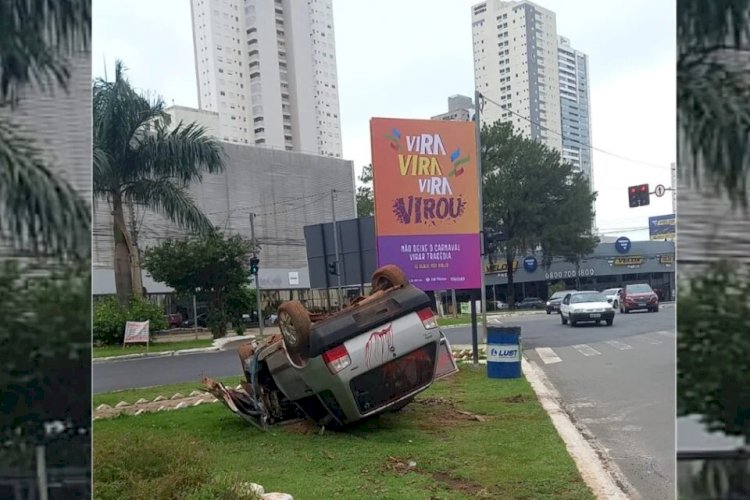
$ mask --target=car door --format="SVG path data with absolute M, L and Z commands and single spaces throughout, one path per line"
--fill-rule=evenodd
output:
M 567 318 L 569 317 L 569 313 L 570 303 L 571 294 L 567 294 L 562 301 L 560 305 L 560 313 L 563 317 Z

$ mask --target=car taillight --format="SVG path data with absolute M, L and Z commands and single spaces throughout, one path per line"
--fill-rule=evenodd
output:
M 331 373 L 336 374 L 351 364 L 351 359 L 345 346 L 341 345 L 329 350 L 321 355 L 324 361 L 331 372 Z
M 417 313 L 425 328 L 426 329 L 433 329 L 439 327 L 433 313 L 429 307 L 418 312 Z

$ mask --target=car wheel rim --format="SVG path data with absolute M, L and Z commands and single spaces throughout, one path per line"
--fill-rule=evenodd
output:
M 297 341 L 297 337 L 296 330 L 292 322 L 291 316 L 287 313 L 284 312 L 279 315 L 278 319 L 279 325 L 284 337 L 288 344 L 292 345 L 296 345 Z

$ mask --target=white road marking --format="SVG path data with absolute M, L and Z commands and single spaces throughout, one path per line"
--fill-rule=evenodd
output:
M 676 333 L 673 329 L 672 331 L 659 331 L 653 332 L 653 333 L 667 337 L 672 338 L 676 337 Z
M 605 343 L 614 347 L 620 350 L 629 350 L 633 347 L 629 345 L 618 341 L 612 340 L 608 341 L 605 342 Z
M 590 356 L 599 355 L 602 353 L 586 344 L 580 344 L 571 346 L 585 356 Z
M 552 349 L 547 347 L 537 348 L 535 349 L 537 353 L 541 359 L 545 364 L 549 364 L 558 363 L 562 361 L 562 359 L 558 357 Z
M 638 337 L 638 338 L 643 341 L 653 345 L 657 345 L 662 343 L 662 341 L 661 340 L 653 339 L 644 335 L 642 335 Z

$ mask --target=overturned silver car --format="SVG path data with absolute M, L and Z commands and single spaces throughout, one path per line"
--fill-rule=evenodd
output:
M 287 301 L 278 308 L 278 320 L 281 333 L 262 341 L 240 346 L 239 353 L 246 379 L 242 391 L 231 389 L 210 379 L 204 379 L 205 387 L 234 412 L 262 429 L 276 422 L 303 417 L 311 419 L 321 426 L 340 427 L 385 412 L 403 408 L 437 379 L 458 372 L 448 341 L 438 327 L 429 298 L 424 292 L 410 285 L 399 267 L 389 265 L 379 269 L 373 274 L 371 295 L 357 299 L 345 309 L 329 315 L 311 315 L 299 301 Z

